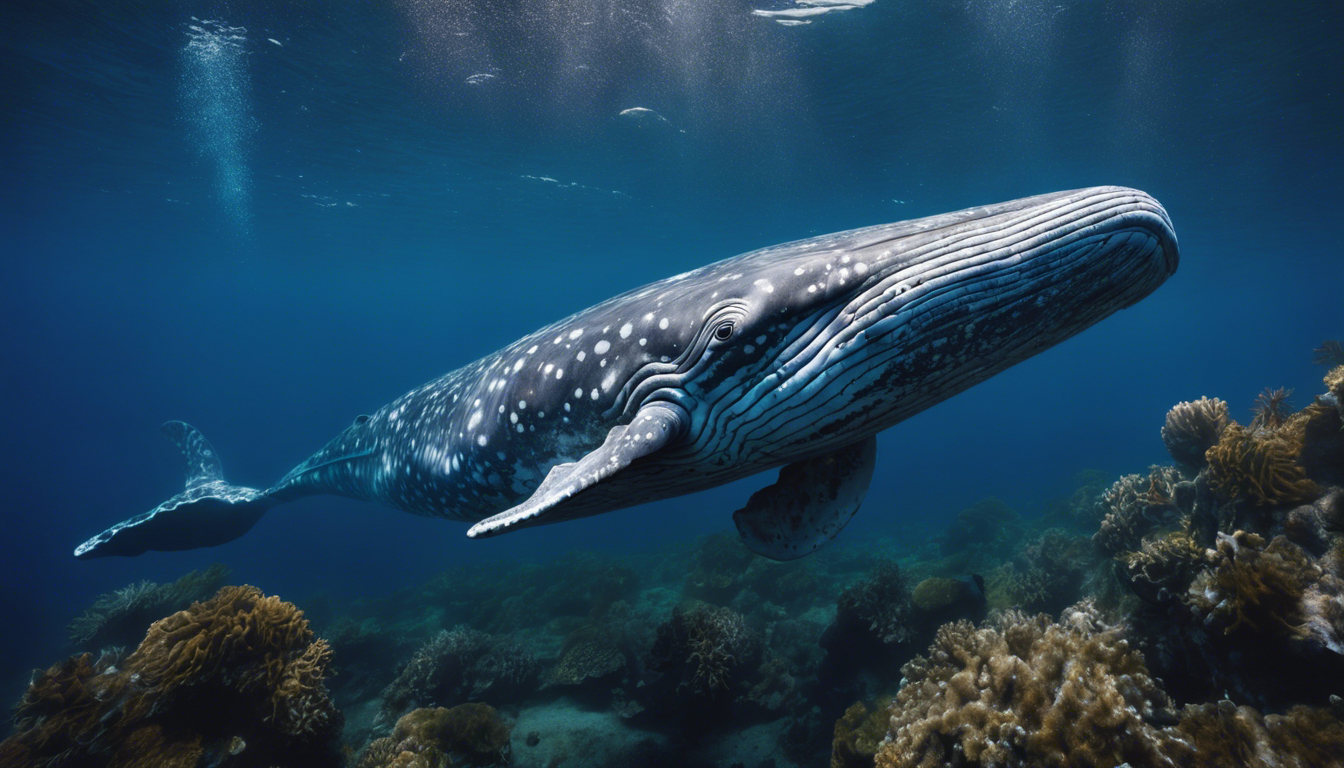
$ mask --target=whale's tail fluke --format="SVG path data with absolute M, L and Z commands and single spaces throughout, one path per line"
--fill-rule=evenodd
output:
M 247 532 L 276 501 L 267 491 L 231 485 L 224 480 L 219 459 L 211 445 L 197 429 L 181 421 L 169 421 L 161 429 L 181 450 L 186 460 L 186 489 L 149 512 L 128 519 L 91 538 L 75 549 L 75 557 L 85 559 L 114 555 L 135 556 L 149 550 L 170 551 L 215 546 L 235 539 Z

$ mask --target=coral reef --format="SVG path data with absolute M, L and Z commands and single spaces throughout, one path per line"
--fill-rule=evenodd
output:
M 1219 442 L 1207 451 L 1209 479 L 1212 488 L 1225 500 L 1245 499 L 1259 506 L 1276 507 L 1309 501 L 1320 495 L 1321 489 L 1312 481 L 1297 460 L 1302 451 L 1305 434 L 1305 419 L 1294 418 L 1270 430 L 1249 428 L 1233 423 L 1228 426 Z
M 461 626 L 451 631 L 442 631 L 416 651 L 397 677 L 382 693 L 381 722 L 391 722 L 407 711 L 422 706 L 488 700 L 498 704 L 510 701 L 528 690 L 538 674 L 539 666 L 534 657 L 518 643 L 496 640 L 489 634 Z
M 857 702 L 846 710 L 844 714 L 835 724 L 830 764 L 832 768 L 871 768 L 874 764 L 875 756 L 887 734 L 889 715 L 882 707 L 869 708 L 863 702 Z
M 73 645 L 79 647 L 129 646 L 138 643 L 151 623 L 169 613 L 184 609 L 194 602 L 209 598 L 224 584 L 230 572 L 224 565 L 216 564 L 206 569 L 190 572 L 170 584 L 158 584 L 148 581 L 141 581 L 98 597 L 92 605 L 70 622 L 67 633 Z
M 1015 607 L 1028 612 L 1057 613 L 1080 598 L 1087 574 L 1094 562 L 1092 547 L 1086 537 L 1071 535 L 1061 529 L 1048 529 L 1028 543 L 1017 556 L 994 571 L 988 580 L 990 604 L 995 607 Z
M 1186 707 L 1181 714 L 1181 720 L 1172 731 L 1174 738 L 1167 743 L 1167 752 L 1182 766 L 1193 768 L 1222 768 L 1226 766 L 1339 766 L 1344 759 L 1344 721 L 1328 710 L 1303 706 L 1293 707 L 1284 714 L 1263 716 L 1253 708 L 1223 700 L 1215 703 Z
M 1229 636 L 1250 635 L 1258 641 L 1273 640 L 1296 646 L 1300 655 L 1313 656 L 1323 651 L 1344 654 L 1344 580 L 1323 570 L 1306 551 L 1281 536 L 1268 541 L 1255 534 L 1239 531 L 1220 535 L 1213 567 L 1200 573 L 1190 587 L 1188 601 L 1192 610 L 1202 617 L 1204 624 Z
M 1181 600 L 1195 577 L 1209 562 L 1207 551 L 1196 542 L 1188 529 L 1184 528 L 1159 537 L 1143 541 L 1139 549 L 1121 554 L 1119 558 L 1123 565 L 1123 574 L 1130 589 L 1141 598 L 1154 604 L 1165 604 Z
M 1132 474 L 1124 476 L 1114 483 L 1102 497 L 1099 506 L 1103 512 L 1100 528 L 1093 537 L 1093 544 L 1101 554 L 1109 556 L 1138 549 L 1144 537 L 1154 530 L 1175 523 L 1181 515 L 1176 501 L 1182 492 L 1179 488 L 1184 483 L 1179 472 L 1172 467 L 1152 466 L 1147 476 Z
M 1086 601 L 1065 611 L 1058 624 L 1041 614 L 1033 618 L 1017 612 L 1002 613 L 978 629 L 964 620 L 940 629 L 927 657 L 917 657 L 903 669 L 906 680 L 891 709 L 890 736 L 875 753 L 878 768 L 954 765 L 1015 766 L 1058 765 L 1174 765 L 1161 752 L 1156 723 L 1174 721 L 1169 700 L 1149 674 L 1140 655 L 1122 638 L 1120 630 L 1103 622 L 1095 607 Z
M 468 703 L 451 708 L 415 709 L 398 720 L 391 736 L 373 741 L 361 755 L 355 768 L 447 768 L 451 766 L 501 766 L 510 764 L 512 724 L 502 719 L 495 709 L 486 704 Z
M 0 745 L 0 766 L 162 765 L 195 767 L 208 755 L 215 765 L 267 766 L 276 764 L 341 765 L 336 743 L 343 719 L 328 698 L 323 680 L 332 655 L 323 640 L 315 639 L 301 611 L 276 597 L 266 597 L 253 586 L 223 587 L 215 597 L 154 623 L 140 646 L 119 665 L 109 656 L 92 663 L 90 654 L 79 655 L 36 675 L 16 710 L 16 733 Z
M 730 694 L 743 683 L 744 673 L 760 660 L 761 642 L 759 635 L 748 627 L 742 615 L 728 608 L 701 604 L 690 608 L 676 608 L 668 622 L 659 627 L 657 638 L 649 654 L 648 667 L 663 675 L 674 684 L 674 691 L 679 698 L 702 699 L 716 699 Z
M 869 577 L 845 590 L 838 596 L 836 626 L 848 624 L 864 628 L 866 632 L 883 644 L 895 644 L 911 639 L 913 632 L 909 619 L 911 603 L 909 589 L 896 562 L 888 561 L 880 564 Z
M 623 675 L 629 662 L 619 643 L 601 628 L 587 625 L 573 632 L 566 638 L 559 658 L 543 677 L 543 688 L 556 687 L 575 687 L 587 685 L 601 685 Z
M 1161 437 L 1169 453 L 1179 466 L 1193 475 L 1206 465 L 1205 452 L 1218 442 L 1230 419 L 1227 403 L 1221 399 L 1204 397 L 1198 400 L 1180 402 L 1169 410 L 1161 431 Z

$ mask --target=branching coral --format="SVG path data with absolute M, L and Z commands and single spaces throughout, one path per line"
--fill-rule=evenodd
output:
M 1252 429 L 1233 423 L 1224 432 L 1220 441 L 1207 451 L 1210 485 L 1218 495 L 1227 500 L 1245 498 L 1260 506 L 1273 507 L 1310 501 L 1320 494 L 1320 488 L 1310 479 L 1298 460 L 1303 448 L 1306 425 L 1310 415 L 1305 412 L 1288 420 L 1276 429 Z
M 1174 738 L 1168 742 L 1167 752 L 1188 768 L 1223 768 L 1227 766 L 1339 766 L 1344 760 L 1344 722 L 1326 709 L 1296 706 L 1283 715 L 1263 716 L 1253 708 L 1224 700 L 1217 703 L 1186 707 L 1177 726 L 1169 730 Z
M 762 646 L 759 636 L 749 628 L 741 614 L 726 608 L 702 604 L 691 608 L 676 607 L 669 621 L 661 626 L 649 657 L 649 667 L 674 680 L 676 694 L 713 699 L 727 693 L 741 677 L 743 671 L 753 668 L 759 657 Z
M 1140 597 L 1152 603 L 1165 604 L 1179 601 L 1196 575 L 1208 562 L 1206 550 L 1197 544 L 1188 529 L 1184 528 L 1159 537 L 1145 540 L 1137 550 L 1124 553 L 1118 557 L 1124 568 L 1124 575 L 1131 589 Z
M 1066 610 L 1058 624 L 1043 615 L 1030 618 L 1014 611 L 1001 614 L 978 629 L 964 621 L 942 627 L 926 657 L 918 657 L 903 669 L 906 680 L 891 709 L 890 736 L 876 753 L 877 768 L 934 768 L 938 766 L 1112 766 L 1123 762 L 1147 766 L 1175 765 L 1162 754 L 1155 722 L 1170 718 L 1170 703 L 1146 669 L 1141 656 L 1122 638 L 1120 630 L 1104 623 L 1090 602 Z
M 1169 524 L 1178 519 L 1180 511 L 1177 506 L 1178 486 L 1182 481 L 1179 472 L 1172 467 L 1152 466 L 1147 476 L 1132 474 L 1124 476 L 1114 483 L 1098 503 L 1104 513 L 1100 529 L 1093 537 L 1093 544 L 1101 554 L 1109 556 L 1138 549 L 1146 535 L 1158 527 Z
M 71 642 L 77 646 L 131 645 L 138 643 L 151 623 L 169 613 L 184 609 L 195 601 L 207 599 L 223 585 L 230 572 L 224 565 L 216 564 L 204 570 L 190 572 L 172 583 L 159 585 L 149 581 L 141 581 L 98 597 L 92 605 L 70 623 L 68 632 Z
M 1094 559 L 1086 538 L 1069 534 L 1061 529 L 1048 529 L 1025 546 L 1018 557 L 995 570 L 988 580 L 990 593 L 996 605 L 1016 607 L 1031 612 L 1041 611 L 1055 613 L 1077 600 L 1089 565 Z
M 872 634 L 886 644 L 904 642 L 912 637 L 913 631 L 910 620 L 911 599 L 908 586 L 895 561 L 885 561 L 877 566 L 869 577 L 843 591 L 839 597 L 836 624 L 851 620 L 860 625 L 865 625 Z
M 1169 410 L 1160 434 L 1171 457 L 1181 466 L 1195 473 L 1206 464 L 1205 452 L 1217 442 L 1229 422 L 1229 411 L 1225 400 L 1203 397 L 1198 400 L 1181 402 Z
M 399 719 L 391 736 L 373 741 L 360 757 L 356 768 L 446 768 L 450 766 L 492 766 L 509 764 L 512 724 L 502 719 L 495 709 L 486 704 L 468 703 L 451 708 L 415 709 Z
M 140 765 L 195 766 L 206 755 L 230 755 L 230 765 L 247 766 L 287 763 L 323 766 L 341 762 L 334 743 L 343 721 L 327 696 L 323 680 L 331 655 L 326 643 L 315 638 L 301 612 L 290 604 L 247 586 L 222 588 L 215 597 L 154 623 L 138 649 L 119 668 L 106 658 L 93 665 L 87 653 L 37 675 L 17 710 L 16 734 L 0 746 L 0 765 Z
M 533 656 L 516 643 L 497 641 L 488 634 L 462 626 L 450 631 L 443 631 L 419 648 L 394 681 L 382 692 L 383 705 L 380 717 L 385 723 L 409 710 L 424 705 L 489 699 L 497 704 L 510 700 L 528 688 L 537 675 L 538 667 Z
M 1192 609 L 1209 625 L 1227 635 L 1245 636 L 1259 641 L 1278 640 L 1295 644 L 1308 654 L 1323 650 L 1344 655 L 1344 580 L 1325 571 L 1301 548 L 1280 536 L 1267 543 L 1263 537 L 1237 530 L 1233 535 L 1219 535 L 1214 567 L 1201 573 L 1190 586 L 1187 599 Z

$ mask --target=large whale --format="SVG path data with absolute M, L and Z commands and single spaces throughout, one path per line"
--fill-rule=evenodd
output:
M 1031 197 L 932 217 L 847 231 L 757 250 L 642 287 L 569 317 L 414 390 L 354 423 L 266 491 L 227 484 L 213 449 L 196 429 L 177 421 L 163 427 L 188 459 L 186 488 L 181 494 L 86 541 L 74 553 L 81 558 L 214 546 L 243 535 L 270 507 L 310 494 L 333 494 L 376 502 L 416 514 L 470 521 L 473 538 L 591 515 L 704 489 L 779 467 L 778 481 L 755 494 L 733 518 L 748 547 L 771 558 L 790 559 L 813 551 L 838 533 L 861 504 L 875 467 L 877 433 L 1095 324 L 1153 292 L 1178 266 L 1178 247 L 1169 217 L 1145 192 L 1119 187 L 1098 187 Z

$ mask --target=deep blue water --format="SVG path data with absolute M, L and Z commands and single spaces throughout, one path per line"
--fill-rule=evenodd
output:
M 284 596 L 383 594 L 457 562 L 550 556 L 577 548 L 622 550 L 732 527 L 729 515 L 760 482 L 485 541 L 466 540 L 464 527 L 334 498 L 314 498 L 274 511 L 242 540 L 214 549 L 77 563 L 70 552 L 84 538 L 179 491 L 179 458 L 157 429 L 168 418 L 194 423 L 215 443 L 231 481 L 264 488 L 350 422 L 415 386 L 614 293 L 747 250 L 806 236 L 1097 183 L 1139 186 L 1166 204 L 1181 240 L 1182 268 L 1157 294 L 1079 336 L 883 434 L 875 488 L 840 541 L 928 535 L 964 506 L 992 494 L 1027 512 L 1068 491 L 1079 470 L 1136 471 L 1166 458 L 1157 431 L 1170 404 L 1202 395 L 1225 397 L 1241 419 L 1264 386 L 1294 387 L 1299 407 L 1321 388 L 1311 348 L 1342 335 L 1344 184 L 1344 14 L 1337 3 L 1024 0 L 940 2 L 885 0 L 789 28 L 749 14 L 770 4 L 712 0 L 454 2 L 5 3 L 0 211 L 3 256 L 4 536 L 0 538 L 1 698 L 18 696 L 21 672 L 61 657 L 65 623 L 96 594 L 142 578 L 164 581 L 219 560 L 242 581 Z M 663 120 L 619 115 L 635 106 L 657 111 Z

